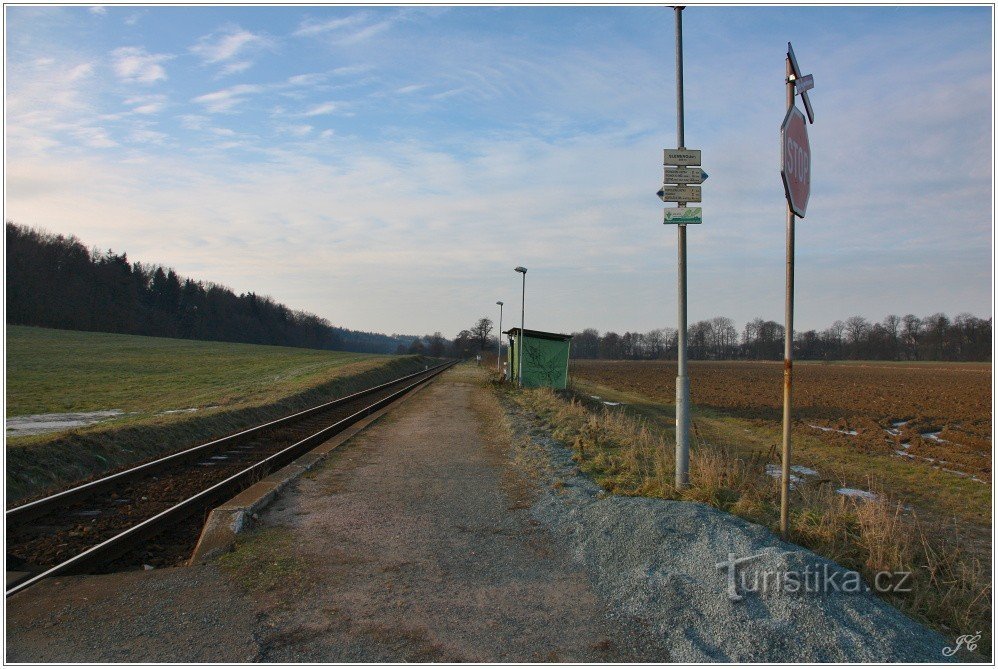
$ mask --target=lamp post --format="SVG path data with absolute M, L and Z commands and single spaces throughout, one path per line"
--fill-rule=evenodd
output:
M 519 336 L 519 341 L 517 347 L 518 369 L 518 385 L 523 388 L 522 372 L 524 352 L 523 346 L 524 334 L 524 312 L 525 290 L 525 276 L 527 272 L 527 268 L 518 265 L 513 271 L 522 274 L 521 312 L 521 326 Z
M 500 308 L 499 329 L 497 337 L 498 344 L 497 357 L 497 371 L 501 374 L 502 370 L 501 359 L 501 353 L 502 343 L 501 339 L 502 333 L 502 323 L 503 301 L 497 301 L 496 303 Z

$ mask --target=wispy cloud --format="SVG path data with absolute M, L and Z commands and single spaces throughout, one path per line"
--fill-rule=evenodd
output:
M 308 37 L 337 31 L 358 25 L 365 21 L 365 14 L 359 13 L 350 16 L 322 21 L 316 21 L 312 19 L 306 19 L 302 21 L 298 28 L 293 34 L 300 37 Z
M 342 107 L 339 103 L 330 101 L 313 106 L 307 109 L 303 114 L 304 116 L 309 117 L 324 115 L 334 113 Z
M 397 89 L 396 93 L 405 95 L 406 94 L 410 94 L 426 88 L 426 84 L 415 84 L 413 85 L 408 85 Z
M 293 34 L 299 37 L 323 37 L 334 43 L 342 45 L 354 45 L 365 41 L 387 30 L 397 21 L 398 15 L 378 20 L 374 18 L 372 14 L 367 12 L 362 12 L 354 15 L 321 21 L 310 19 L 304 20 Z
M 261 85 L 247 84 L 241 84 L 193 98 L 193 102 L 201 104 L 210 112 L 214 113 L 227 112 L 243 102 L 249 97 L 264 91 L 265 87 Z
M 93 14 L 102 16 L 107 13 L 107 8 L 104 6 L 93 6 L 88 8 L 88 11 Z
M 136 114 L 149 115 L 157 113 L 164 108 L 167 99 L 165 95 L 145 95 L 141 96 L 136 96 L 128 98 L 123 103 L 132 107 L 131 111 Z
M 253 61 L 248 56 L 273 46 L 273 40 L 261 34 L 252 32 L 237 26 L 230 26 L 202 37 L 190 48 L 191 52 L 199 56 L 206 65 L 222 65 L 221 76 L 244 71 L 253 65 Z
M 113 68 L 118 77 L 123 81 L 147 84 L 166 79 L 167 75 L 162 63 L 171 59 L 172 55 L 162 54 L 150 54 L 140 47 L 122 47 L 112 51 Z

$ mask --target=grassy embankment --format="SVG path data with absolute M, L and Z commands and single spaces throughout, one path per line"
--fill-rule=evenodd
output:
M 7 326 L 6 417 L 51 413 L 84 412 L 118 409 L 125 413 L 111 420 L 71 430 L 6 439 L 7 497 L 8 503 L 124 466 L 167 453 L 375 385 L 423 368 L 425 360 L 414 356 L 388 356 L 315 350 Z
M 791 540 L 865 575 L 870 580 L 879 571 L 911 571 L 914 575 L 913 593 L 887 597 L 898 608 L 949 636 L 983 631 L 980 652 L 990 653 L 991 594 L 989 541 L 981 543 L 982 529 L 990 529 L 990 486 L 953 476 L 919 463 L 831 446 L 804 430 L 796 429 L 794 462 L 820 471 L 821 479 L 798 486 L 791 498 Z M 613 388 L 588 382 L 573 376 L 574 400 L 543 389 L 512 394 L 515 401 L 541 421 L 558 439 L 573 449 L 579 466 L 606 489 L 617 494 L 691 500 L 706 503 L 775 530 L 779 519 L 779 482 L 765 474 L 766 465 L 779 462 L 780 425 L 732 416 L 717 410 L 695 409 L 690 488 L 679 491 L 674 486 L 674 405 L 663 397 L 648 397 L 628 388 Z M 879 496 L 875 502 L 856 500 L 834 493 L 841 486 L 872 490 Z M 589 398 L 591 394 L 623 405 L 611 409 Z

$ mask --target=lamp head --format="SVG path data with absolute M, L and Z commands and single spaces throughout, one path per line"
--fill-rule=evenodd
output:
M 519 266 L 514 269 L 514 271 L 519 273 L 526 274 L 527 272 L 527 268 L 520 266 Z
M 496 304 L 500 306 L 503 306 L 504 302 L 502 301 L 497 301 Z

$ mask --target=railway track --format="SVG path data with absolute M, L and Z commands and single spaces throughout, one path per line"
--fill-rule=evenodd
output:
M 449 362 L 231 435 L 208 442 L 5 511 L 8 570 L 14 569 L 21 575 L 12 580 L 8 571 L 7 597 L 49 577 L 64 574 L 113 571 L 181 564 L 189 557 L 209 510 L 358 421 L 392 403 L 454 364 Z

